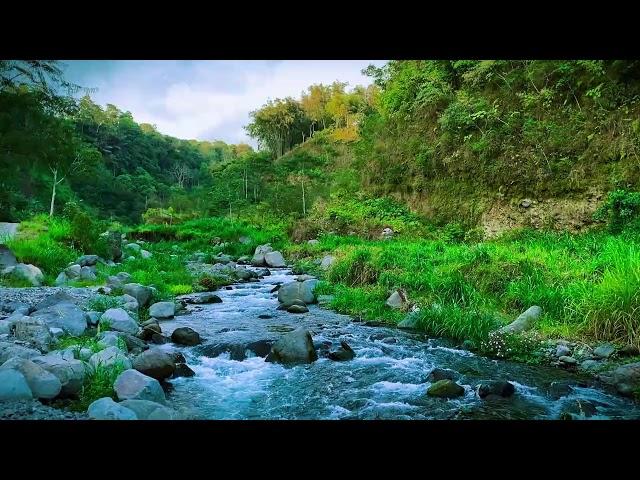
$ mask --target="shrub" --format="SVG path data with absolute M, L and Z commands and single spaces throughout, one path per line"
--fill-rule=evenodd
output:
M 501 359 L 508 359 L 528 363 L 538 363 L 539 361 L 536 355 L 540 348 L 541 341 L 535 333 L 527 332 L 522 334 L 510 333 L 491 332 L 484 341 L 481 341 L 479 350 L 484 355 Z
M 607 220 L 610 232 L 615 234 L 619 233 L 626 227 L 633 223 L 636 227 L 640 227 L 640 222 L 633 222 L 640 217 L 640 192 L 632 192 L 621 189 L 609 193 L 607 199 L 594 216 L 596 220 Z

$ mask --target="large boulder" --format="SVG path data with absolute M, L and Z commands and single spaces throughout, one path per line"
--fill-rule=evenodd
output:
M 85 266 L 81 268 L 80 280 L 88 281 L 92 281 L 97 279 L 96 275 L 92 267 L 86 266 Z
M 427 390 L 427 395 L 437 397 L 448 398 L 452 398 L 464 395 L 464 388 L 456 383 L 455 381 L 448 379 L 445 379 L 434 382 Z
M 336 259 L 337 258 L 331 255 L 327 255 L 322 258 L 320 265 L 320 269 L 327 270 L 335 263 Z
M 341 346 L 337 349 L 328 353 L 328 358 L 335 361 L 345 361 L 352 360 L 356 355 L 353 349 L 344 341 L 340 341 Z
M 513 322 L 499 329 L 499 333 L 521 333 L 532 328 L 541 315 L 542 311 L 541 307 L 537 306 L 532 306 L 524 312 L 519 315 Z
M 128 400 L 124 400 L 118 404 L 135 412 L 136 415 L 139 420 L 172 420 L 177 419 L 176 412 L 159 403 L 147 400 L 135 400 L 132 399 Z
M 100 319 L 101 323 L 108 323 L 110 329 L 121 332 L 136 334 L 140 328 L 138 324 L 123 308 L 112 308 L 103 313 Z
M 176 344 L 190 346 L 197 345 L 201 343 L 201 339 L 199 333 L 189 327 L 179 327 L 174 330 L 171 336 L 171 340 Z
M 13 369 L 19 371 L 24 376 L 29 387 L 32 393 L 34 398 L 49 399 L 55 398 L 61 392 L 62 386 L 60 381 L 56 376 L 30 360 L 16 357 L 15 357 L 2 364 L 0 370 L 9 369 Z
M 88 266 L 95 266 L 101 258 L 97 255 L 83 255 L 76 260 L 76 264 L 80 265 L 81 267 Z
M 0 401 L 5 401 L 28 400 L 34 398 L 28 384 L 23 374 L 15 369 L 0 369 Z
M 593 350 L 593 355 L 594 355 L 599 358 L 603 359 L 607 359 L 608 358 L 615 353 L 616 349 L 614 345 L 608 344 L 602 344 Z
M 76 279 L 80 277 L 82 272 L 82 266 L 78 264 L 73 264 L 69 266 L 62 272 L 70 279 Z
M 66 285 L 69 280 L 68 276 L 64 273 L 66 272 L 62 272 L 56 277 L 55 282 L 55 286 L 61 286 Z
M 157 302 L 152 305 L 149 309 L 149 315 L 157 319 L 166 319 L 173 318 L 175 314 L 175 304 L 172 302 Z
M 124 246 L 126 251 L 136 253 L 140 252 L 142 248 L 139 244 L 135 243 L 129 243 Z
M 615 386 L 616 390 L 622 395 L 631 396 L 640 389 L 640 362 L 635 362 L 622 365 L 610 371 L 600 374 L 598 378 L 605 383 Z
M 45 352 L 49 351 L 52 342 L 52 338 L 49 327 L 43 320 L 26 316 L 23 316 L 21 319 L 16 321 L 14 325 L 14 335 L 16 339 L 30 343 L 40 350 Z
M 130 273 L 124 272 L 120 272 L 114 276 L 109 276 L 107 280 L 107 285 L 111 287 L 122 287 L 125 283 L 130 283 L 131 277 Z
M 131 399 L 138 400 L 148 400 L 163 404 L 166 400 L 164 392 L 158 380 L 143 374 L 133 369 L 128 369 L 121 373 L 116 380 L 114 384 L 114 389 L 119 400 L 127 400 Z
M 31 358 L 32 361 L 54 375 L 59 379 L 62 386 L 61 395 L 66 396 L 78 394 L 82 388 L 85 375 L 85 365 L 79 360 L 66 360 L 59 355 L 49 354 L 48 355 Z
M 41 270 L 37 267 L 30 264 L 26 264 L 20 263 L 12 267 L 8 267 L 12 270 L 9 272 L 9 276 L 16 279 L 25 281 L 29 283 L 33 286 L 41 286 L 44 281 L 44 276 Z
M 131 362 L 127 356 L 117 346 L 110 346 L 92 355 L 89 360 L 90 365 L 95 368 L 101 366 L 106 368 L 110 368 L 118 365 L 127 369 L 133 368 Z
M 413 330 L 417 330 L 420 328 L 421 320 L 421 316 L 418 309 L 407 314 L 404 319 L 397 324 L 397 328 L 402 329 Z
M 19 345 L 12 342 L 0 342 L 0 364 L 4 363 L 11 358 L 16 357 L 22 358 L 31 359 L 35 357 L 41 356 L 41 353 L 37 350 Z
M 15 256 L 11 250 L 5 245 L 0 244 L 0 271 L 4 270 L 5 268 L 14 267 L 18 264 L 17 260 Z
M 137 283 L 129 283 L 124 285 L 123 289 L 124 293 L 134 297 L 137 301 L 140 307 L 144 307 L 148 305 L 151 299 L 154 291 L 150 288 Z
M 123 307 L 126 311 L 133 312 L 137 312 L 139 308 L 139 306 L 138 302 L 135 298 L 130 295 L 125 294 L 120 297 L 120 298 L 123 303 Z
M 137 420 L 138 418 L 137 414 L 132 410 L 123 405 L 116 403 L 111 397 L 103 397 L 93 402 L 89 405 L 87 413 L 91 419 L 98 420 Z
M 267 266 L 265 260 L 265 255 L 274 251 L 270 244 L 260 245 L 260 246 L 256 247 L 253 258 L 252 257 L 251 264 L 254 266 Z
M 515 386 L 511 383 L 507 381 L 489 381 L 481 383 L 477 386 L 477 393 L 479 397 L 483 399 L 487 398 L 491 396 L 502 397 L 511 397 L 515 392 Z
M 77 300 L 66 291 L 62 290 L 48 296 L 43 300 L 34 306 L 33 310 L 38 311 L 62 303 L 66 303 L 77 304 Z
M 278 251 L 273 251 L 265 253 L 264 258 L 264 262 L 268 267 L 277 268 L 285 267 L 286 265 L 283 255 Z
M 407 293 L 402 289 L 398 289 L 393 292 L 387 299 L 385 303 L 388 306 L 395 309 L 400 309 L 405 308 L 408 303 Z
M 183 297 L 181 297 L 186 303 L 191 304 L 200 304 L 221 303 L 222 301 L 219 296 L 212 292 L 203 292 Z
M 159 380 L 163 380 L 173 375 L 176 368 L 176 365 L 171 355 L 157 348 L 152 348 L 142 353 L 134 358 L 131 366 L 136 370 L 146 375 Z
M 271 351 L 265 360 L 272 362 L 276 362 L 286 364 L 299 364 L 310 363 L 317 360 L 317 354 L 314 348 L 311 333 L 306 329 L 301 327 L 284 335 L 272 346 Z
M 311 304 L 316 302 L 316 298 L 314 291 L 318 283 L 318 279 L 311 279 L 301 282 L 295 281 L 282 285 L 278 291 L 278 298 L 279 302 L 288 305 L 293 304 L 294 300 L 300 300 L 307 304 Z
M 146 259 L 150 258 L 154 255 L 152 253 L 146 250 L 142 249 L 140 252 L 140 254 L 141 258 Z
M 63 301 L 37 310 L 31 314 L 31 318 L 41 320 L 51 327 L 61 328 L 67 333 L 74 336 L 79 336 L 83 334 L 87 327 L 87 322 L 85 313 L 76 305 L 68 301 Z

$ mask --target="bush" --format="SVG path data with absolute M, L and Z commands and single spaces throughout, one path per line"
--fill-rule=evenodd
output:
M 632 192 L 621 189 L 609 193 L 607 199 L 594 216 L 596 220 L 607 220 L 609 231 L 614 234 L 620 233 L 626 227 L 632 224 L 640 231 L 640 221 L 636 221 L 640 218 L 640 192 Z
M 484 341 L 480 342 L 480 352 L 484 355 L 500 359 L 508 359 L 528 363 L 538 363 L 540 359 L 536 355 L 540 348 L 541 341 L 535 333 L 528 332 L 521 334 L 509 333 L 491 332 Z

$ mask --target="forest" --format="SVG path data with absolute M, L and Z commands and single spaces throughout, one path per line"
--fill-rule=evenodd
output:
M 203 399 L 202 418 L 442 418 L 629 418 L 640 417 L 640 211 L 640 60 L 393 60 L 361 71 L 369 80 L 366 87 L 339 81 L 312 84 L 296 96 L 271 99 L 251 110 L 244 129 L 258 147 L 215 140 L 178 139 L 160 132 L 155 124 L 137 123 L 126 105 L 95 104 L 92 87 L 68 82 L 59 61 L 41 61 L 0 61 L 0 222 L 19 225 L 17 234 L 4 241 L 18 265 L 37 266 L 40 281 L 6 272 L 0 279 L 0 293 L 17 302 L 31 286 L 89 289 L 91 298 L 83 308 L 101 315 L 123 307 L 134 323 L 133 333 L 149 344 L 180 341 L 160 335 L 166 328 L 200 325 L 204 344 L 183 352 L 199 377 L 205 368 L 214 380 L 236 364 L 210 364 L 237 361 L 252 369 L 254 356 L 286 364 L 274 332 L 309 328 L 304 364 L 330 359 L 354 385 L 338 387 L 334 406 L 327 393 L 298 380 L 309 400 L 291 413 L 270 397 L 257 412 Z M 104 398 L 120 399 L 116 379 L 128 372 L 126 354 L 114 368 L 92 370 L 73 399 L 47 403 L 82 413 Z M 425 384 L 411 368 L 398 378 L 362 370 L 362 380 L 347 365 L 379 354 L 390 363 L 411 359 L 430 375 Z M 64 331 L 56 348 L 101 355 L 103 338 L 120 320 L 115 318 L 79 335 Z M 260 288 L 233 311 L 206 310 L 223 330 L 213 332 L 190 306 L 217 307 L 196 299 L 215 291 L 219 302 L 235 307 L 233 292 L 253 283 Z M 550 391 L 548 385 L 576 385 L 581 374 L 593 380 L 599 401 Z M 510 398 L 515 393 L 531 403 L 520 411 L 514 406 L 486 410 L 479 405 L 488 397 Z M 391 407 L 379 411 L 353 401 L 355 387 L 377 391 L 368 399 Z M 158 317 L 159 303 L 186 309 L 184 326 L 178 314 Z M 541 392 L 539 411 L 513 382 Z M 193 395 L 211 395 L 230 386 L 221 379 Z M 152 301 L 140 301 L 130 285 L 153 289 Z M 469 404 L 424 403 L 424 398 L 465 398 Z M 277 372 L 254 370 L 274 377 L 284 392 L 297 395 Z M 299 289 L 298 297 L 282 300 L 289 281 Z M 263 319 L 281 319 L 285 326 L 255 327 Z M 134 371 L 149 372 L 135 366 L 134 340 L 126 340 Z M 484 360 L 503 360 L 505 371 L 496 373 Z M 260 398 L 253 383 L 240 387 L 253 400 Z M 438 344 L 416 347 L 411 333 Z M 171 408 L 185 407 L 186 389 Z M 279 313 L 264 305 L 276 295 Z M 484 359 L 471 367 L 466 353 Z M 127 296 L 137 297 L 134 308 L 126 308 Z M 379 392 L 405 385 L 390 397 Z M 317 380 L 332 375 L 318 366 Z M 563 407 L 557 412 L 549 405 L 561 398 Z M 400 413 L 394 401 L 411 405 Z M 313 282 L 313 293 L 304 293 L 306 282 Z M 234 317 L 245 310 L 257 318 Z M 365 328 L 382 328 L 378 338 Z M 184 362 L 172 360 L 172 373 Z M 559 376 L 541 369 L 555 366 Z M 84 257 L 102 258 L 90 265 Z M 451 349 L 465 353 L 448 358 Z

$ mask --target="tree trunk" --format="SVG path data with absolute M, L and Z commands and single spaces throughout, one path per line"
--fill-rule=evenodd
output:
M 52 217 L 54 212 L 54 207 L 56 194 L 57 180 L 58 171 L 57 168 L 56 169 L 52 169 L 53 174 L 54 174 L 51 199 L 49 216 Z

